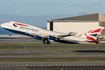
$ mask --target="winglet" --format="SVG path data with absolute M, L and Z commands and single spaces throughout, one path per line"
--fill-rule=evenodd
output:
M 77 34 L 78 33 L 72 32 L 71 32 L 67 35 L 72 36 L 73 36 Z

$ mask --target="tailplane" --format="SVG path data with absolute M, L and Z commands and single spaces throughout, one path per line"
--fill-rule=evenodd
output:
M 82 37 L 84 37 L 88 40 L 86 41 L 95 42 L 97 45 L 98 43 L 98 38 L 99 36 L 102 32 L 104 28 L 105 27 L 99 27 L 97 28 L 96 28 L 87 32 L 88 33 L 83 34 Z

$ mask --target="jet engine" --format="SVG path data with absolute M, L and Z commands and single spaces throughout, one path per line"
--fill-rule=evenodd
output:
M 42 37 L 37 35 L 36 36 L 35 34 L 34 39 L 41 40 L 42 40 Z
M 49 40 L 56 40 L 56 37 L 52 36 L 49 36 Z

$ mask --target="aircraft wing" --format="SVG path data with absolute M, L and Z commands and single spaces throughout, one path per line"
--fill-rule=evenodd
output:
M 77 34 L 78 33 L 72 32 L 68 33 L 70 34 L 58 35 L 54 35 L 56 36 L 50 35 L 45 35 L 37 33 L 31 33 L 29 34 L 35 36 L 36 35 L 40 36 L 44 38 L 54 37 L 55 38 L 61 38 L 69 36 L 73 36 Z
M 78 33 L 72 32 L 68 33 L 70 34 L 64 35 L 57 35 L 57 38 L 61 38 L 69 36 L 73 36 L 77 34 Z

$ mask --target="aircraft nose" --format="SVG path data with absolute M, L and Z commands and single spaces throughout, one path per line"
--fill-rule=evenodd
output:
M 0 26 L 4 28 L 5 26 L 6 28 L 6 23 L 1 24 Z
M 0 26 L 3 27 L 4 25 L 5 24 L 1 24 Z

